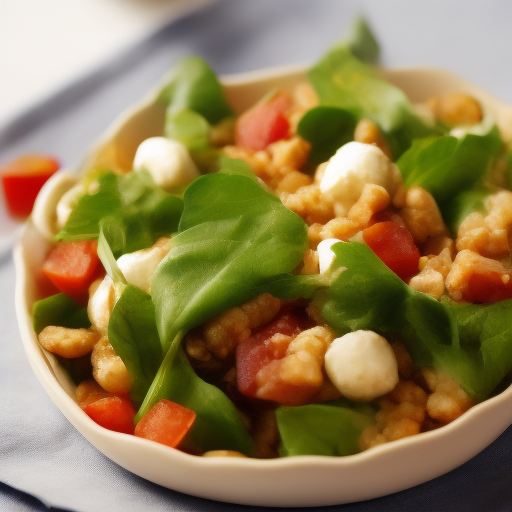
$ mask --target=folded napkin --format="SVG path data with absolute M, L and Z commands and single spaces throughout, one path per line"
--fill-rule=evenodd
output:
M 238 72 L 292 62 L 312 62 L 345 33 L 352 20 L 362 12 L 375 29 L 384 49 L 385 63 L 393 66 L 433 64 L 452 69 L 511 101 L 512 70 L 502 66 L 492 75 L 492 62 L 508 62 L 509 21 L 512 13 L 512 3 L 468 1 L 464 3 L 388 1 L 369 0 L 321 1 L 293 0 L 246 2 L 231 0 L 218 3 L 175 23 L 88 78 L 71 86 L 64 92 L 0 131 L 0 161 L 27 151 L 43 150 L 60 156 L 65 164 L 74 163 L 125 107 L 142 97 L 179 57 L 188 54 L 202 55 L 220 73 Z M 47 396 L 33 374 L 23 351 L 14 311 L 14 268 L 10 254 L 4 252 L 0 262 L 0 510 L 44 510 L 35 497 L 47 506 L 86 512 L 123 512 L 184 510 L 193 511 L 255 510 L 251 507 L 222 504 L 184 495 L 146 481 L 117 466 L 94 448 L 72 427 Z M 347 511 L 499 511 L 512 510 L 512 429 L 508 429 L 493 445 L 465 465 L 440 478 L 409 490 L 371 501 L 326 508 Z

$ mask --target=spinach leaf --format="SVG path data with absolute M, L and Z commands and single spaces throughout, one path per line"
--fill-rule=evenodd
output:
M 461 224 L 468 215 L 474 212 L 485 213 L 484 200 L 490 195 L 491 191 L 486 188 L 478 186 L 472 189 L 465 190 L 456 195 L 450 202 L 443 206 L 442 214 L 446 224 L 454 235 L 456 235 Z
M 108 338 L 117 355 L 121 357 L 130 375 L 132 383 L 131 397 L 135 404 L 141 404 L 157 371 L 162 359 L 162 351 L 155 320 L 155 310 L 150 296 L 134 285 L 127 285 L 113 308 L 108 325 Z
M 512 368 L 512 330 L 509 320 L 512 309 L 512 300 L 500 302 L 493 305 L 470 305 L 464 306 L 438 301 L 409 287 L 384 265 L 366 245 L 353 243 L 339 243 L 332 247 L 336 255 L 336 265 L 346 268 L 327 291 L 320 291 L 314 300 L 320 308 L 326 321 L 340 334 L 359 329 L 370 329 L 384 334 L 395 333 L 400 335 L 407 347 L 416 365 L 439 368 L 451 375 L 467 392 L 477 399 L 485 399 Z
M 365 20 L 361 16 L 352 25 L 347 44 L 349 49 L 354 56 L 360 60 L 367 63 L 374 64 L 378 62 L 380 54 L 380 49 L 379 45 Z
M 87 308 L 79 305 L 70 297 L 63 293 L 59 293 L 33 303 L 32 312 L 32 319 L 34 331 L 38 334 L 47 326 L 59 326 L 71 328 L 89 328 L 91 324 L 88 317 Z
M 295 407 L 279 407 L 276 411 L 277 423 L 281 439 L 280 456 L 316 455 L 335 456 L 345 456 L 360 452 L 358 440 L 363 430 L 373 423 L 374 411 L 368 406 L 359 408 L 349 408 L 341 400 L 340 403 L 313 404 Z
M 164 86 L 159 95 L 159 101 L 166 103 L 171 109 L 171 113 L 177 113 L 184 109 L 188 109 L 196 112 L 206 119 L 208 123 L 215 124 L 233 113 L 225 98 L 223 90 L 214 72 L 202 58 L 191 56 L 181 59 L 170 72 L 168 83 Z
M 352 113 L 337 107 L 320 106 L 312 109 L 305 113 L 299 123 L 297 129 L 298 134 L 313 145 L 308 159 L 308 163 L 315 166 L 326 161 L 343 145 L 353 140 L 354 132 L 356 125 L 356 119 Z
M 385 134 L 396 160 L 410 145 L 413 139 L 427 136 L 435 130 L 425 125 L 421 119 L 414 114 L 410 104 L 404 92 L 398 88 L 378 77 L 371 67 L 354 57 L 348 47 L 341 46 L 332 50 L 316 65 L 309 71 L 308 76 L 319 97 L 321 106 L 337 107 L 352 113 L 356 119 L 367 118 L 376 123 Z
M 255 296 L 255 291 L 276 276 L 292 271 L 301 260 L 308 242 L 306 225 L 299 217 L 285 207 L 276 197 L 262 189 L 253 179 L 241 175 L 220 173 L 201 177 L 193 182 L 187 189 L 184 196 L 185 207 L 179 228 L 179 234 L 173 238 L 173 247 L 154 273 L 151 284 L 159 335 L 166 356 L 139 412 L 139 418 L 161 398 L 172 396 L 181 404 L 187 387 L 175 384 L 178 371 L 187 374 L 193 371 L 182 360 L 180 343 L 184 333 L 229 308 L 243 303 Z M 219 396 L 220 403 L 228 398 Z
M 205 382 L 196 375 L 183 351 L 179 346 L 180 336 L 178 342 L 174 347 L 177 350 L 169 350 L 147 395 L 154 398 L 154 403 L 163 398 L 176 402 L 196 412 L 196 419 L 191 431 L 187 436 L 187 442 L 204 451 L 219 449 L 229 449 L 239 451 L 246 454 L 250 454 L 252 450 L 252 441 L 243 424 L 239 414 L 235 406 L 219 388 Z M 136 422 L 146 413 L 146 400 L 136 417 Z
M 179 234 L 173 238 L 173 247 L 152 278 L 152 293 L 156 308 L 158 328 L 163 345 L 166 349 L 180 331 L 187 331 L 214 316 L 253 297 L 254 289 L 273 277 L 293 270 L 301 260 L 307 244 L 307 228 L 302 219 L 282 205 L 279 199 L 264 190 L 253 179 L 242 176 L 219 173 L 200 177 L 187 188 L 184 197 L 185 206 L 179 227 Z
M 168 83 L 159 94 L 159 101 L 167 104 L 164 132 L 166 136 L 181 141 L 190 151 L 199 151 L 207 149 L 209 145 L 209 132 L 210 126 L 234 114 L 226 100 L 222 87 L 213 71 L 204 60 L 198 57 L 186 57 L 178 62 L 171 71 L 171 75 Z
M 183 207 L 183 202 L 181 198 L 169 194 L 154 184 L 149 174 L 145 171 L 133 171 L 125 175 L 118 175 L 108 171 L 98 178 L 97 190 L 93 193 L 82 196 L 73 210 L 66 224 L 57 236 L 58 240 L 98 239 L 100 232 L 100 222 L 108 217 L 109 233 L 117 232 L 116 236 L 109 241 L 113 253 L 116 258 L 125 253 L 131 252 L 151 246 L 161 236 L 176 232 Z
M 107 273 L 115 284 L 127 285 L 127 283 L 125 278 L 118 266 L 110 245 L 107 240 L 107 236 L 113 243 L 116 246 L 124 243 L 123 231 L 116 224 L 113 217 L 105 217 L 100 223 L 100 233 L 98 241 L 98 246 L 97 253 Z M 120 241 L 116 238 L 119 236 L 123 237 Z
M 235 159 L 227 157 L 223 157 L 218 160 L 218 165 L 221 173 L 231 175 L 235 175 L 244 176 L 256 182 L 258 182 L 257 178 L 250 167 L 247 163 L 239 159 Z
M 165 136 L 171 139 L 177 140 L 184 144 L 190 151 L 198 151 L 208 148 L 209 144 L 209 132 L 210 126 L 204 117 L 192 110 L 188 109 L 184 109 L 174 114 L 174 108 L 171 103 L 165 122 L 164 132 Z
M 494 125 L 487 133 L 480 135 L 473 133 L 468 133 L 460 139 L 449 135 L 436 138 L 428 138 L 415 141 L 409 150 L 398 160 L 397 164 L 402 174 L 406 186 L 418 185 L 430 192 L 434 197 L 442 210 L 451 202 L 452 198 L 460 192 L 471 188 L 480 182 L 489 167 L 502 149 L 502 142 L 498 129 Z

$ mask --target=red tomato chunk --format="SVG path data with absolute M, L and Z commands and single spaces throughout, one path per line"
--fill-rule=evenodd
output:
M 253 107 L 238 118 L 235 129 L 235 137 L 236 145 L 254 151 L 264 150 L 271 143 L 289 136 L 289 123 L 283 113 L 291 106 L 291 101 L 289 97 L 283 94 L 277 94 L 267 102 L 258 104 Z
M 175 448 L 181 441 L 192 426 L 195 420 L 196 413 L 178 404 L 162 398 L 155 406 L 153 406 L 150 410 L 138 423 L 135 428 L 135 435 L 150 440 Z
M 418 273 L 419 266 L 420 253 L 409 231 L 405 228 L 393 222 L 388 221 L 377 223 L 370 227 L 363 230 L 363 240 L 382 261 L 395 273 L 404 280 Z
M 118 432 L 129 434 L 134 434 L 134 423 L 135 411 L 128 397 L 110 396 L 95 401 L 83 407 L 84 412 L 94 421 L 101 426 L 107 429 Z
M 33 154 L 21 157 L 4 165 L 0 170 L 2 177 L 2 183 L 7 204 L 8 209 L 11 215 L 15 217 L 27 217 L 31 212 L 37 195 L 46 181 L 59 169 L 60 165 L 57 160 L 50 156 Z
M 48 256 L 43 265 L 43 272 L 60 291 L 72 297 L 76 302 L 81 303 L 87 302 L 88 296 L 88 289 L 93 280 L 98 277 L 102 269 L 99 258 L 97 255 L 97 242 L 93 240 L 86 240 L 77 242 L 61 242 L 56 245 Z
M 310 326 L 307 321 L 290 308 L 283 308 L 274 321 L 239 345 L 236 351 L 236 362 L 237 384 L 239 391 L 244 395 L 250 397 L 255 397 L 257 389 L 256 376 L 261 369 L 275 360 L 285 357 L 286 347 L 282 347 L 281 351 L 277 350 L 267 342 L 274 334 L 278 333 L 290 336 L 295 336 Z
M 508 299 L 512 299 L 512 280 L 510 274 L 505 274 L 495 271 L 488 271 L 486 272 L 476 272 L 471 275 L 467 283 L 467 287 L 463 292 L 463 299 L 473 303 L 493 303 Z

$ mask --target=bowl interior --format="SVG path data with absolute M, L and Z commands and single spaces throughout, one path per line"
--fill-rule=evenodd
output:
M 440 475 L 458 466 L 473 456 L 495 439 L 512 421 L 512 388 L 473 408 L 456 421 L 441 429 L 377 447 L 363 453 L 343 458 L 301 457 L 266 461 L 250 459 L 201 459 L 145 440 L 108 431 L 98 426 L 83 413 L 73 400 L 75 387 L 54 357 L 40 347 L 32 327 L 30 311 L 38 297 L 37 284 L 41 266 L 50 246 L 29 220 L 15 253 L 17 279 L 16 292 L 16 308 L 24 347 L 36 375 L 49 395 L 69 421 L 97 448 L 117 463 L 136 474 L 161 485 L 183 492 L 207 498 L 244 504 L 272 506 L 315 506 L 349 502 L 372 498 L 410 487 Z M 163 133 L 164 107 L 157 103 L 155 91 L 139 104 L 131 108 L 120 117 L 91 151 L 81 166 L 82 171 L 102 165 L 129 171 L 137 147 L 145 138 Z M 453 91 L 464 91 L 477 97 L 496 120 L 507 140 L 511 140 L 512 109 L 465 80 L 443 71 L 418 69 L 381 71 L 387 79 L 404 89 L 413 102 L 422 101 L 433 95 Z M 224 80 L 227 96 L 236 111 L 242 111 L 256 101 L 272 87 L 289 88 L 305 77 L 303 67 L 279 69 L 230 77 Z

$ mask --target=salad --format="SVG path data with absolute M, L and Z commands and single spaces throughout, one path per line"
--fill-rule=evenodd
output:
M 354 38 L 332 50 L 308 72 L 308 81 L 288 90 L 271 90 L 246 112 L 234 114 L 214 73 L 202 59 L 193 56 L 179 61 L 156 100 L 167 109 L 160 135 L 143 141 L 126 169 L 114 158 L 88 170 L 77 185 L 69 186 L 53 212 L 58 229 L 38 278 L 42 298 L 33 305 L 33 326 L 42 347 L 56 355 L 77 384 L 76 400 L 86 414 L 105 428 L 150 439 L 195 455 L 271 457 L 301 455 L 347 455 L 446 425 L 501 389 L 512 367 L 512 334 L 508 319 L 512 305 L 511 259 L 512 199 L 508 148 L 493 120 L 475 99 L 457 92 L 413 106 L 401 90 L 380 78 L 371 63 L 378 58 L 378 47 L 366 25 L 360 21 Z

